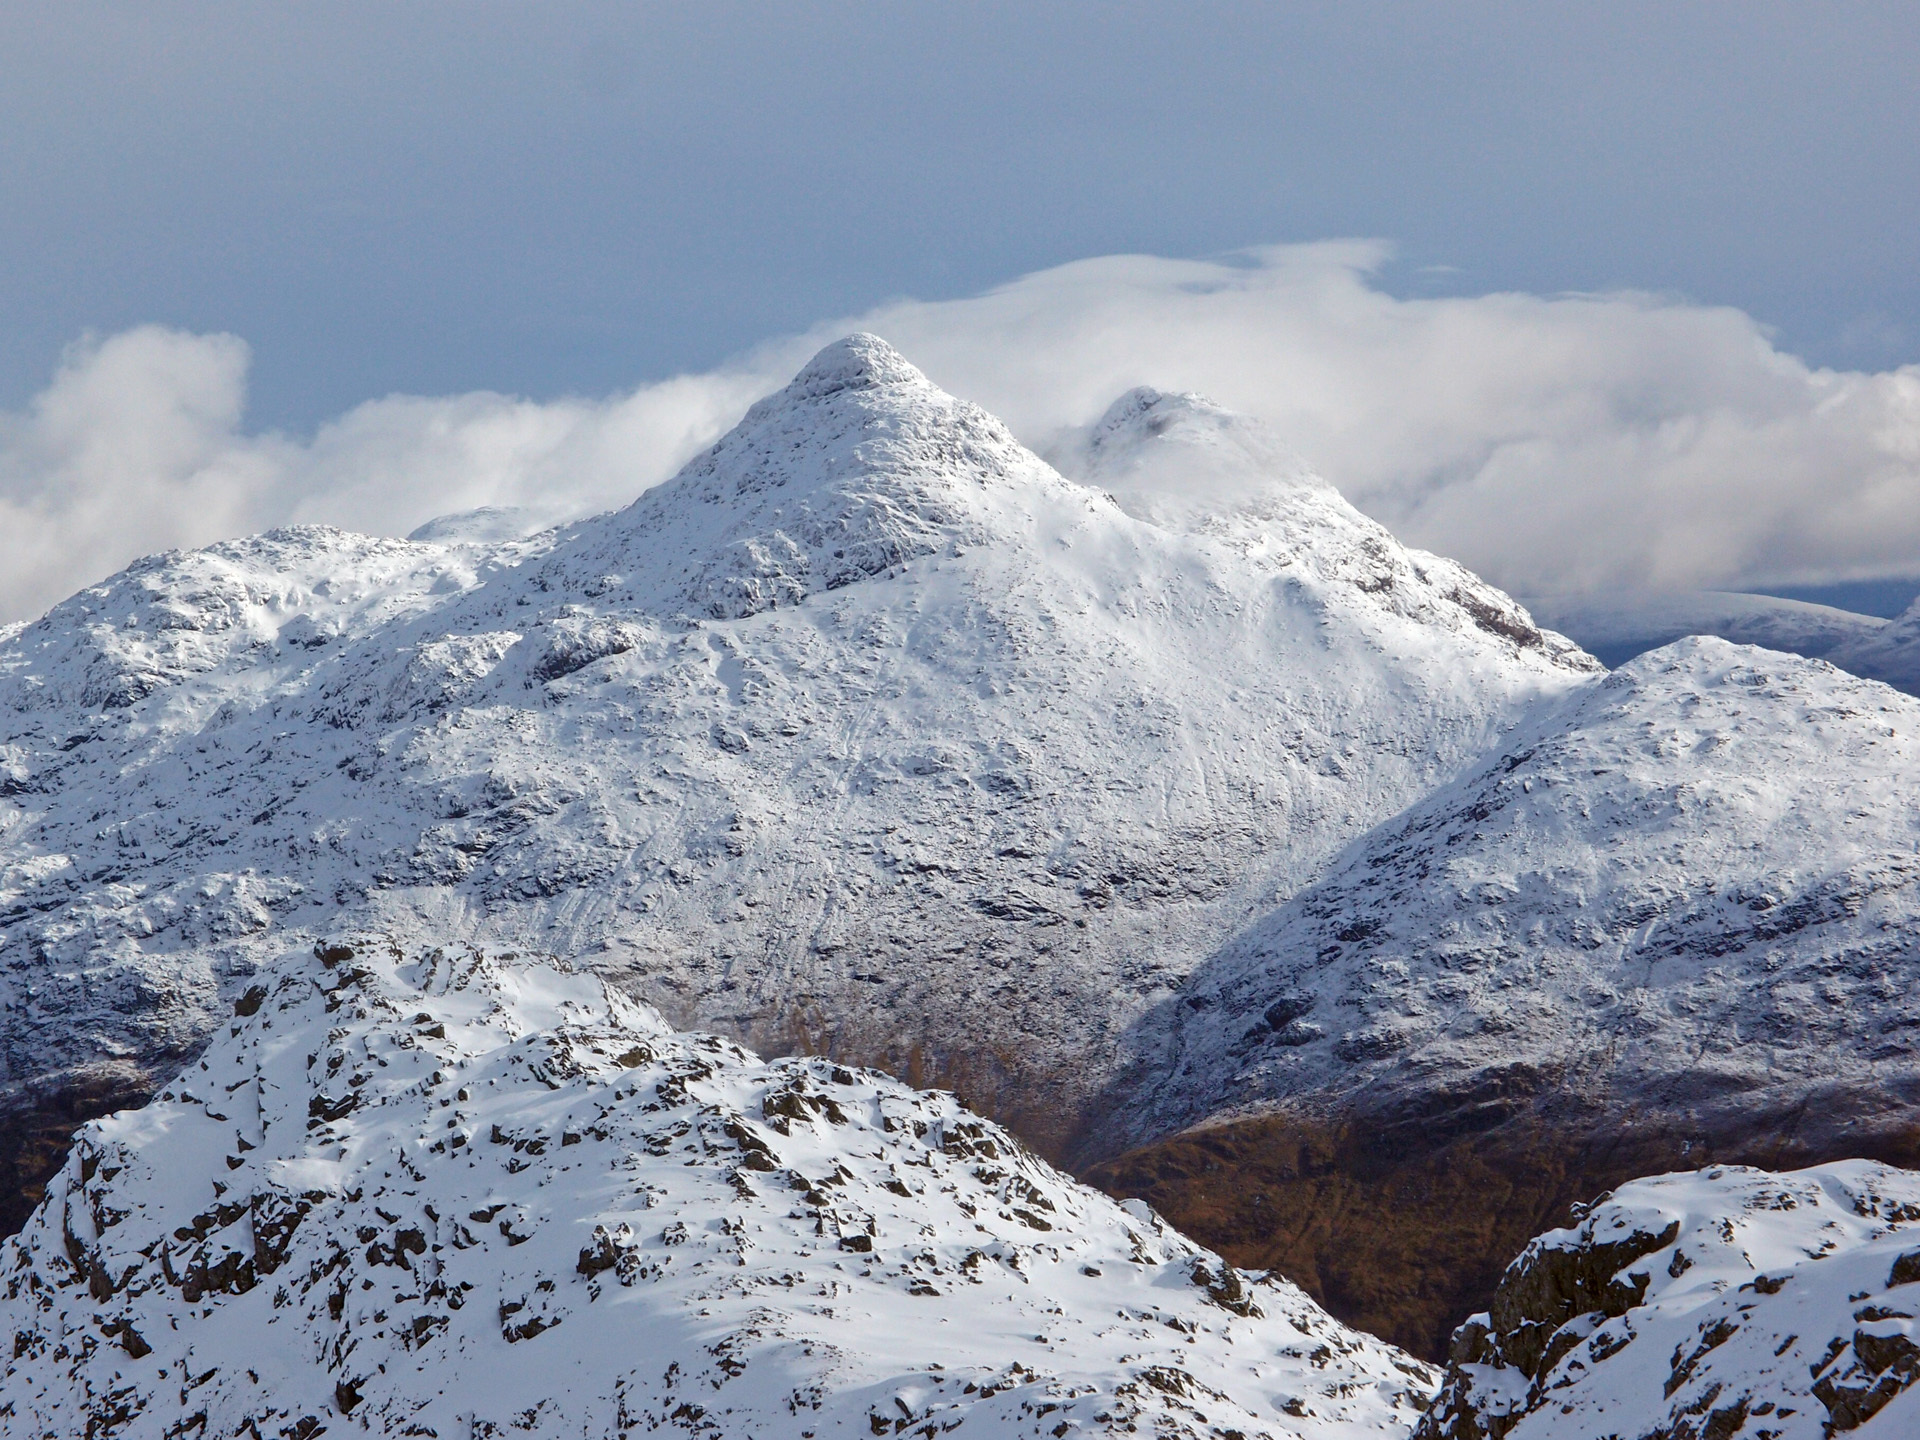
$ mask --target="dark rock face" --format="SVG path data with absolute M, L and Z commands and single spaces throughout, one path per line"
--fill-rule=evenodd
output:
M 1678 1440 L 1729 1440 L 1740 1433 L 1810 1440 L 1867 1427 L 1873 1436 L 1911 1436 L 1920 1413 L 1917 1299 L 1910 1291 L 1915 1221 L 1920 1221 L 1920 1174 L 1859 1160 L 1786 1173 L 1719 1165 L 1637 1181 L 1576 1210 L 1574 1226 L 1534 1238 L 1502 1276 L 1490 1312 L 1473 1315 L 1454 1335 L 1446 1386 L 1416 1432 L 1415 1440 L 1538 1440 L 1607 1434 Z
M 71 1078 L 60 1086 L 16 1096 L 14 1106 L 0 1111 L 0 1235 L 17 1233 L 44 1195 L 46 1183 L 64 1164 L 75 1129 L 91 1119 L 144 1103 L 153 1088 L 146 1075 L 107 1071 L 87 1077 Z
M 1093 1166 L 1087 1177 L 1114 1195 L 1144 1198 L 1173 1223 L 1246 1269 L 1279 1269 L 1341 1319 L 1435 1362 L 1446 1359 L 1455 1329 L 1470 1313 L 1492 1306 L 1496 1321 L 1505 1316 L 1518 1360 L 1537 1364 L 1547 1342 L 1518 1317 L 1570 1305 L 1592 1310 L 1625 1304 L 1596 1272 L 1564 1275 L 1543 1269 L 1524 1287 L 1499 1293 L 1508 1261 L 1535 1234 L 1564 1220 L 1570 1206 L 1642 1176 L 1711 1164 L 1755 1164 L 1778 1170 L 1860 1155 L 1920 1167 L 1920 1123 L 1898 1108 L 1873 1125 L 1810 1132 L 1794 1114 L 1757 1109 L 1746 1127 L 1720 1122 L 1709 1132 L 1681 1115 L 1635 1117 L 1633 1123 L 1568 1104 L 1537 1104 L 1478 1130 L 1471 1115 L 1319 1118 L 1294 1113 L 1200 1127 Z M 1854 1096 L 1851 1109 L 1873 1113 L 1863 1098 Z

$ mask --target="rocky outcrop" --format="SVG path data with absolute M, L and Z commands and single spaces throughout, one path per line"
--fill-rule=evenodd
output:
M 0 1248 L 0 1427 L 9 1435 L 522 1435 L 542 1437 L 955 1434 L 1054 1440 L 1073 1434 L 1402 1440 L 1431 1396 L 1437 1372 L 1334 1321 L 1285 1280 L 1238 1272 L 1172 1231 L 1143 1204 L 1123 1207 L 1053 1171 L 1004 1130 L 940 1095 L 812 1058 L 764 1062 L 725 1039 L 680 1033 L 592 978 L 539 965 L 352 943 L 274 964 L 212 1046 L 144 1108 L 89 1124 L 24 1232 Z
M 152 1088 L 144 1071 L 101 1066 L 89 1073 L 61 1077 L 53 1083 L 44 1083 L 0 1101 L 0 1233 L 15 1233 L 43 1198 L 46 1184 L 62 1167 L 75 1130 L 88 1120 L 145 1102 Z
M 1454 1335 L 1443 1396 L 1419 1426 L 1418 1440 L 1570 1440 L 1611 1435 L 1720 1440 L 1747 1433 L 1773 1440 L 1829 1440 L 1835 1433 L 1906 1437 L 1920 1424 L 1920 1320 L 1920 1174 L 1864 1162 L 1846 1162 L 1784 1174 L 1722 1166 L 1638 1181 L 1581 1209 L 1575 1227 L 1543 1234 L 1528 1245 L 1499 1281 L 1491 1311 L 1469 1319 Z
M 1837 1131 L 1806 1125 L 1806 1115 L 1757 1109 L 1730 1125 L 1695 1114 L 1611 1116 L 1563 1101 L 1483 1102 L 1451 1112 L 1349 1115 L 1334 1119 L 1295 1112 L 1201 1126 L 1087 1168 L 1086 1178 L 1118 1196 L 1141 1196 L 1182 1229 L 1246 1267 L 1274 1269 L 1291 1277 L 1333 1313 L 1428 1360 L 1443 1361 L 1460 1318 L 1490 1305 L 1509 1258 L 1534 1235 L 1564 1218 L 1570 1205 L 1643 1176 L 1703 1163 L 1754 1164 L 1779 1170 L 1861 1155 L 1920 1169 L 1920 1124 L 1904 1109 L 1865 1119 L 1863 1097 L 1828 1095 L 1826 1099 L 1857 1122 Z

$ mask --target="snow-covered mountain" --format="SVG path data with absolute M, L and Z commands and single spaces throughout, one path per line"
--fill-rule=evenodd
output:
M 1504 1274 L 1490 1311 L 1468 1320 L 1455 1335 L 1446 1390 L 1418 1431 L 1421 1440 L 1605 1440 L 1622 1436 L 1661 1436 L 1679 1440 L 1826 1440 L 1839 1431 L 1888 1440 L 1920 1434 L 1920 1195 L 1920 1174 L 1863 1162 L 1846 1162 L 1783 1174 L 1733 1166 L 1639 1180 L 1592 1205 L 1573 1227 L 1538 1236 Z
M 1085 440 L 1083 482 L 1064 479 L 980 409 L 945 395 L 879 340 L 858 336 L 830 347 L 681 474 L 623 511 L 516 542 L 452 522 L 411 543 L 304 528 L 146 560 L 0 637 L 0 1005 L 8 1108 L 46 1107 L 66 1088 L 127 1095 L 192 1054 L 267 957 L 347 927 L 415 942 L 570 955 L 662 1006 L 676 1022 L 720 1029 L 774 1051 L 817 1050 L 947 1081 L 1051 1147 L 1075 1130 L 1078 1103 L 1120 1060 L 1130 1025 L 1230 934 L 1316 876 L 1332 854 L 1478 757 L 1533 704 L 1588 679 L 1597 663 L 1452 563 L 1405 549 L 1237 420 L 1195 398 L 1134 392 Z M 1172 485 L 1217 474 L 1230 458 L 1231 496 L 1184 506 Z
M 1700 637 L 1648 654 L 1540 713 L 1465 775 L 1373 832 L 1319 880 L 1209 961 L 1168 1013 L 1178 1027 L 1179 1058 L 1136 1123 L 1155 1130 L 1285 1098 L 1364 1095 L 1381 1109 L 1456 1088 L 1465 1104 L 1492 1073 L 1526 1070 L 1643 1116 L 1677 1102 L 1704 1128 L 1798 1108 L 1808 1094 L 1920 1086 L 1919 1010 L 1903 981 L 1920 963 L 1920 700 L 1801 658 Z M 1827 1105 L 1798 1122 L 1803 1137 L 1861 1120 Z
M 1826 660 L 1858 676 L 1881 681 L 1911 694 L 1920 694 L 1920 601 L 1892 620 L 1822 605 L 1761 595 L 1699 592 L 1620 592 L 1527 598 L 1524 602 L 1536 621 L 1566 634 L 1611 666 L 1683 637 L 1703 635 Z
M 425 1436 L 982 1436 L 1405 1437 L 1432 1395 L 1438 1373 L 1336 1323 L 1287 1282 L 1238 1273 L 1170 1231 L 1140 1203 L 1124 1207 L 1065 1178 L 952 1099 L 812 1058 L 766 1063 L 724 1039 L 683 1034 L 589 976 L 441 951 L 411 956 L 378 943 L 286 959 L 264 970 L 206 1053 L 147 1106 L 89 1124 L 27 1229 L 0 1248 L 0 1330 L 13 1338 L 0 1387 L 0 1428 L 14 1437 L 375 1434 Z
M 1881 680 L 1909 693 L 1920 694 L 1920 600 L 1916 600 L 1908 609 L 1884 626 L 1837 646 L 1828 656 L 1833 662 L 1857 674 Z
M 1252 1236 L 1239 1258 L 1281 1265 L 1341 1311 L 1424 1349 L 1491 1274 L 1486 1270 L 1568 1202 L 1635 1175 L 1718 1158 L 1803 1163 L 1858 1154 L 1911 1162 L 1916 1156 L 1920 1015 L 1911 983 L 1920 966 L 1920 701 L 1818 662 L 1700 637 L 1653 652 L 1547 706 L 1473 768 L 1355 844 L 1316 882 L 1232 941 L 1146 1022 L 1147 1084 L 1112 1104 L 1106 1148 L 1153 1143 L 1102 1176 L 1214 1244 Z M 1263 1226 L 1262 1214 L 1319 1214 L 1315 1226 Z M 1391 1326 L 1408 1314 L 1427 1316 L 1428 1334 Z
M 1840 651 L 1866 656 L 1890 624 L 1886 619 L 1825 605 L 1761 595 L 1710 591 L 1614 591 L 1589 594 L 1527 597 L 1524 603 L 1539 622 L 1567 634 L 1610 666 L 1683 638 L 1702 635 L 1840 663 Z M 1842 666 L 1871 678 L 1887 678 L 1851 665 Z

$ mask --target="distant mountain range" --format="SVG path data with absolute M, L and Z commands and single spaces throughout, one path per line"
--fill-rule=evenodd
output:
M 1708 591 L 1633 592 L 1531 597 L 1524 603 L 1540 622 L 1566 632 L 1608 665 L 1618 665 L 1648 651 L 1689 636 L 1706 635 L 1829 661 L 1863 678 L 1878 679 L 1910 693 L 1920 692 L 1920 600 L 1891 619 L 1804 601 L 1752 594 Z

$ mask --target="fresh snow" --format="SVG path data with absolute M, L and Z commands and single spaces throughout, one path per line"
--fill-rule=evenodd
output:
M 1828 1440 L 1837 1430 L 1887 1440 L 1920 1434 L 1920 1258 L 1920 1174 L 1851 1160 L 1784 1174 L 1727 1166 L 1634 1181 L 1594 1205 L 1574 1227 L 1540 1235 L 1506 1272 L 1492 1312 L 1471 1318 L 1456 1334 L 1446 1390 L 1420 1431 L 1422 1440 L 1609 1440 L 1613 1437 L 1752 1437 L 1756 1440 Z
M 1119 1114 L 1128 1139 L 1149 1138 L 1205 1119 L 1292 1104 L 1352 1103 L 1380 1111 L 1543 1091 L 1594 1107 L 1614 1125 L 1678 1116 L 1704 1136 L 1777 1115 L 1798 1139 L 1828 1148 L 1867 1148 L 1877 1125 L 1904 1126 L 1920 1075 L 1920 1011 L 1906 983 L 1920 957 L 1920 701 L 1815 661 L 1698 637 L 1649 654 L 1543 709 L 1466 774 L 1367 835 L 1318 881 L 1224 947 L 1160 1013 L 1165 1057 L 1146 1101 Z
M 1336 1323 L 1288 1282 L 1239 1273 L 1167 1229 L 1143 1204 L 1120 1205 L 1067 1179 L 951 1098 L 813 1058 L 764 1062 L 726 1039 L 684 1034 L 593 978 L 507 957 L 389 951 L 382 942 L 287 959 L 265 970 L 205 1054 L 147 1106 L 88 1124 L 27 1230 L 0 1248 L 0 1330 L 12 1339 L 0 1393 L 0 1425 L 10 1437 L 386 1435 L 608 1437 L 664 1432 L 721 1437 L 938 1436 L 1392 1437 L 1407 1434 L 1438 1380 L 1429 1367 Z
M 1248 425 L 1195 397 L 1132 392 L 1088 435 L 1066 480 L 980 409 L 944 394 L 876 338 L 832 344 L 713 448 L 625 510 L 519 541 L 488 541 L 497 517 L 427 529 L 431 543 L 298 529 L 145 560 L 0 639 L 0 1035 L 11 1104 L 73 1077 L 135 1085 L 188 1057 L 268 957 L 347 927 L 428 943 L 569 955 L 662 1006 L 676 1022 L 723 1030 L 772 1051 L 822 1050 L 948 1081 L 1051 1146 L 1073 1132 L 1079 1102 L 1123 1062 L 1128 1029 L 1229 935 L 1313 878 L 1340 848 L 1468 765 L 1534 706 L 1590 679 L 1597 663 L 1453 563 L 1404 548 Z

